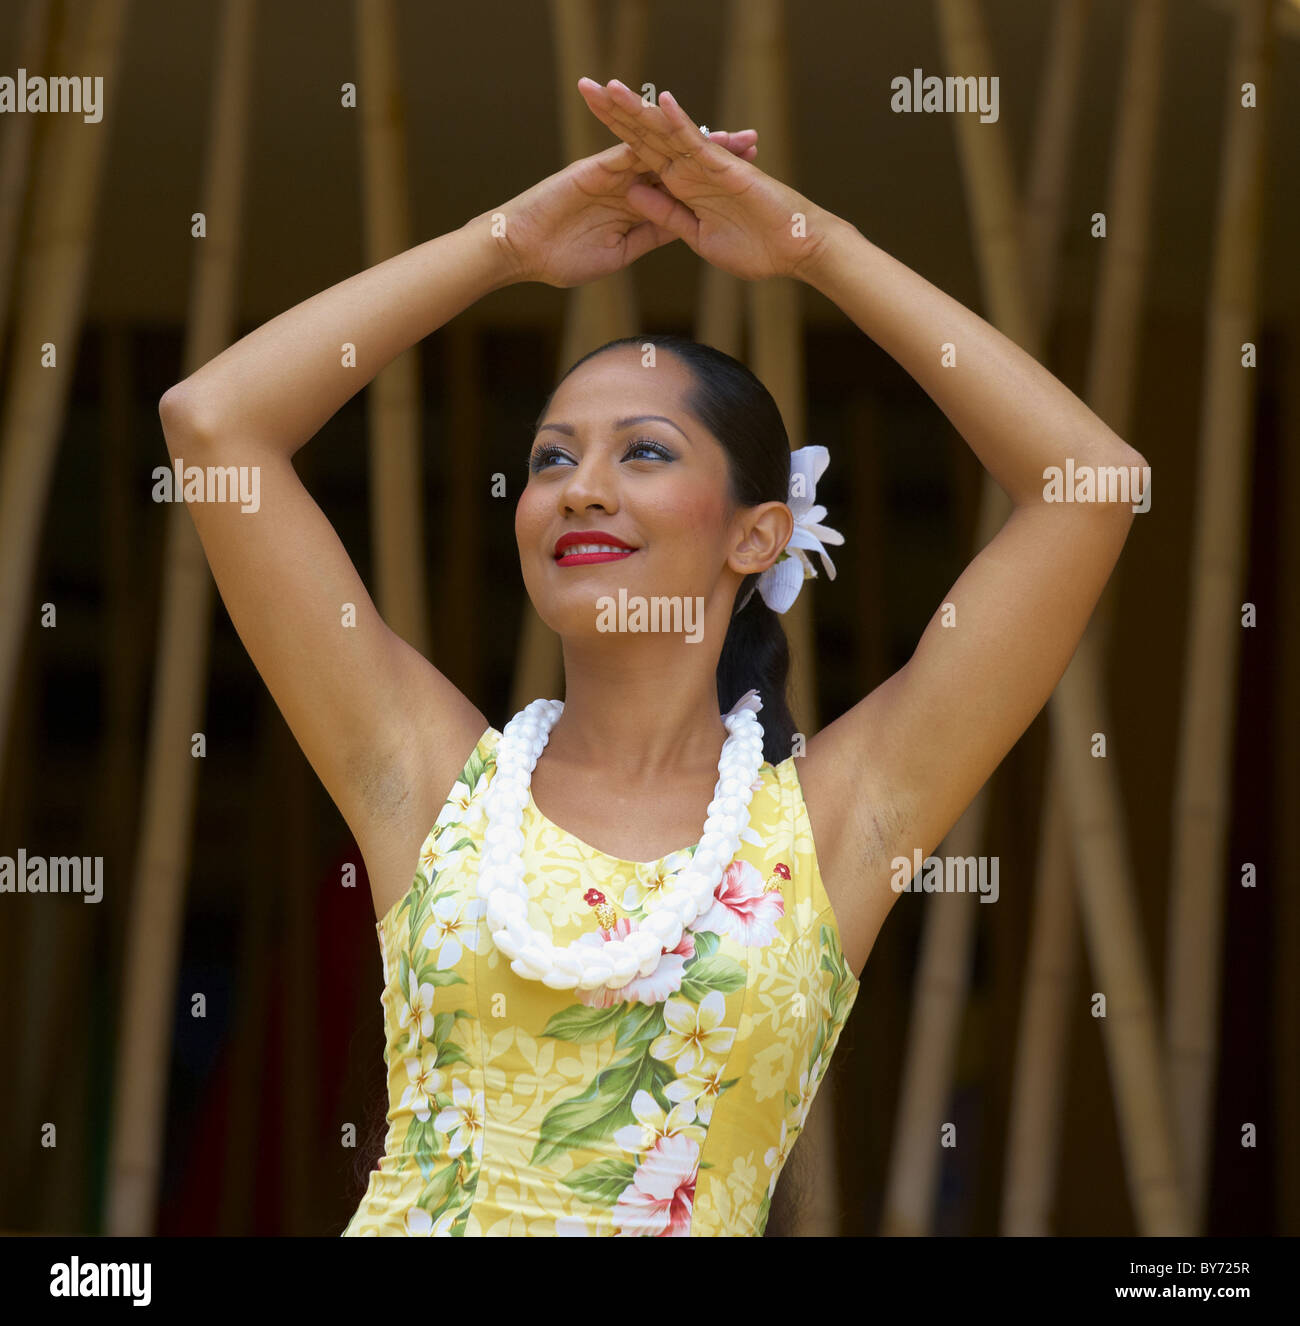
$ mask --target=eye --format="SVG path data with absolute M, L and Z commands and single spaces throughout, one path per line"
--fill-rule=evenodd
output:
M 623 458 L 627 459 L 635 454 L 648 451 L 662 459 L 670 461 L 675 458 L 672 452 L 662 444 L 650 438 L 637 438 L 629 443 Z M 549 461 L 559 457 L 566 457 L 566 453 L 554 444 L 543 444 L 534 451 L 529 463 L 529 468 L 532 473 L 537 473 L 549 467 Z
M 629 444 L 625 457 L 634 452 L 648 450 L 665 460 L 670 460 L 674 459 L 672 452 L 660 443 L 648 438 L 638 438 Z
M 554 456 L 564 455 L 562 451 L 553 444 L 544 444 L 535 450 L 530 460 L 529 465 L 531 472 L 535 473 L 545 468 L 548 460 Z

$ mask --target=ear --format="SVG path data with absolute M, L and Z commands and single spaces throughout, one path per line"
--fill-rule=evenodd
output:
M 736 542 L 726 564 L 743 577 L 752 573 L 765 571 L 775 562 L 788 543 L 794 528 L 794 520 L 789 508 L 784 502 L 772 501 L 744 509 L 738 516 Z

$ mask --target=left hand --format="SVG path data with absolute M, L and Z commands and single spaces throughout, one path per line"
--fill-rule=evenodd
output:
M 704 260 L 742 279 L 757 280 L 778 276 L 800 276 L 824 246 L 831 214 L 704 135 L 665 89 L 660 95 L 658 107 L 645 105 L 640 96 L 615 79 L 604 86 L 584 77 L 578 87 L 592 112 L 633 150 L 645 170 L 655 172 L 661 188 L 639 183 L 628 187 L 625 201 L 657 226 L 674 233 Z

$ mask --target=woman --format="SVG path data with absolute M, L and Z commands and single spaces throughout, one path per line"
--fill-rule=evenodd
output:
M 191 513 L 239 636 L 365 855 L 383 960 L 389 1101 L 387 1149 L 345 1234 L 762 1234 L 777 1178 L 832 1056 L 872 944 L 914 861 L 934 848 L 1044 704 L 1068 663 L 1129 531 L 1128 506 L 1045 501 L 1048 467 L 1145 464 L 1065 387 L 999 332 L 871 244 L 853 226 L 758 170 L 753 132 L 704 134 L 666 92 L 651 106 L 621 84 L 580 81 L 581 95 L 623 142 L 554 174 L 505 205 L 326 290 L 251 333 L 164 396 L 159 409 L 173 457 L 261 466 L 261 511 L 198 504 Z M 779 620 L 825 538 L 811 488 L 827 457 L 818 447 L 792 456 L 771 396 L 729 356 L 674 338 L 638 337 L 596 350 L 563 377 L 539 417 L 515 522 L 521 569 L 532 604 L 563 641 L 565 703 L 537 701 L 502 730 L 381 621 L 333 531 L 297 479 L 289 457 L 391 359 L 487 292 L 519 280 L 571 287 L 614 272 L 674 237 L 737 278 L 797 277 L 824 293 L 923 385 L 1013 501 L 1013 515 L 958 579 L 906 666 L 804 744 L 783 697 L 788 656 Z M 620 594 L 630 603 L 672 597 L 699 608 L 698 633 L 606 629 Z

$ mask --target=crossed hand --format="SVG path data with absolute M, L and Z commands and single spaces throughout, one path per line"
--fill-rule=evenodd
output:
M 824 242 L 823 209 L 754 166 L 758 138 L 755 130 L 702 132 L 666 90 L 652 106 L 616 79 L 604 86 L 584 77 L 577 86 L 593 113 L 623 141 L 608 150 L 574 162 L 515 198 L 505 209 L 506 233 L 519 280 L 535 280 L 563 288 L 580 285 L 623 268 L 651 250 L 679 238 L 703 259 L 744 280 L 798 275 Z

